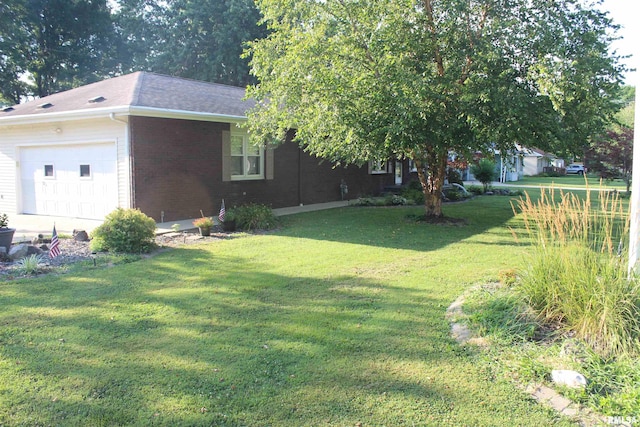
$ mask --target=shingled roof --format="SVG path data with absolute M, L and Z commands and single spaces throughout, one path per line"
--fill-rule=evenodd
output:
M 0 123 L 28 118 L 32 121 L 49 118 L 77 117 L 107 115 L 112 113 L 167 117 L 174 116 L 199 118 L 205 120 L 221 120 L 237 121 L 246 118 L 247 111 L 255 104 L 251 101 L 244 100 L 245 92 L 243 88 L 173 77 L 147 72 L 136 72 L 79 87 L 0 110 Z

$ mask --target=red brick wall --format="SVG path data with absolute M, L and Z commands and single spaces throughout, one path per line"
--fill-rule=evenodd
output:
M 200 209 L 207 215 L 216 215 L 223 197 L 227 207 L 248 203 L 263 203 L 275 208 L 340 200 L 340 182 L 344 179 L 349 189 L 348 198 L 379 194 L 385 186 L 393 185 L 393 175 L 370 175 L 366 166 L 359 168 L 355 166 L 333 168 L 331 162 L 321 162 L 299 149 L 294 143 L 288 142 L 278 147 L 274 154 L 274 179 L 267 180 L 223 182 L 222 177 L 222 131 L 231 129 L 229 124 L 183 120 L 136 117 L 130 119 L 133 168 L 133 205 L 156 220 L 172 221 L 200 216 Z

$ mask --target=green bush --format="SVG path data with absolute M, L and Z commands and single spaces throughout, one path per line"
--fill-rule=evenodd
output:
M 118 208 L 106 216 L 104 223 L 97 227 L 92 234 L 91 249 L 94 251 L 105 251 L 123 253 L 146 253 L 155 247 L 155 236 L 156 224 L 154 220 L 136 209 L 126 209 Z
M 471 165 L 470 171 L 474 175 L 476 179 L 482 183 L 484 188 L 484 192 L 486 192 L 490 183 L 496 178 L 496 163 L 488 159 L 481 159 L 477 164 Z
M 271 208 L 265 205 L 255 204 L 247 204 L 230 209 L 227 213 L 225 221 L 235 221 L 236 229 L 248 231 L 261 229 L 264 230 L 272 229 L 278 226 L 278 221 Z
M 456 183 L 462 185 L 463 185 L 463 182 L 461 174 L 457 170 L 450 168 L 448 168 L 446 174 L 446 178 L 449 184 L 453 184 Z
M 424 202 L 424 194 L 421 185 L 419 181 L 410 181 L 407 186 L 402 189 L 401 196 L 417 205 L 422 205 Z
M 25 275 L 36 274 L 40 272 L 42 266 L 47 258 L 41 254 L 32 254 L 32 255 L 25 257 L 21 259 L 17 262 L 17 269 L 20 273 Z
M 463 199 L 463 195 L 462 194 L 459 190 L 455 189 L 448 189 L 444 191 L 444 195 L 447 200 L 452 201 L 458 201 Z
M 385 197 L 384 201 L 385 205 L 390 206 L 397 206 L 406 205 L 408 204 L 408 200 L 404 197 L 400 195 L 394 194 L 389 194 Z
M 354 206 L 376 206 L 377 202 L 375 198 L 371 197 L 360 197 L 354 201 Z
M 482 186 L 474 185 L 470 185 L 465 187 L 469 193 L 476 195 L 480 195 L 484 194 L 484 189 Z

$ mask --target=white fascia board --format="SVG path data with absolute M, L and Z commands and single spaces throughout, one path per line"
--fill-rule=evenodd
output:
M 98 118 L 103 117 L 108 118 L 110 114 L 127 115 L 129 110 L 129 106 L 120 106 L 118 107 L 98 108 L 87 110 L 80 110 L 23 115 L 6 117 L 0 117 L 0 126 L 4 126 L 28 124 L 45 123 L 58 122 L 66 120 L 80 120 Z
M 5 117 L 0 117 L 0 127 L 16 125 L 59 122 L 66 120 L 79 120 L 99 118 L 103 117 L 107 118 L 112 114 L 119 116 L 137 116 L 167 118 L 190 120 L 207 121 L 239 124 L 247 121 L 247 116 L 242 116 L 228 115 L 211 113 L 146 107 L 138 107 L 126 105 L 116 107 L 98 108 L 87 110 L 81 110 L 35 114 L 24 115 Z
M 142 107 L 130 106 L 129 115 L 136 116 L 179 119 L 206 121 L 228 123 L 243 123 L 247 121 L 247 116 L 242 116 L 230 115 L 202 112 L 197 112 L 181 110 L 176 110 L 148 107 Z

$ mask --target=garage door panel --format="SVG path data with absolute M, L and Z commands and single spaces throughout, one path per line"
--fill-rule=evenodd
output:
M 23 207 L 25 213 L 100 219 L 117 207 L 117 189 L 116 158 L 114 144 L 90 144 L 92 145 L 41 147 L 26 147 L 21 150 L 21 172 Z M 84 173 L 90 172 L 88 176 L 81 176 L 81 165 L 84 165 Z M 47 176 L 45 164 L 52 176 Z

